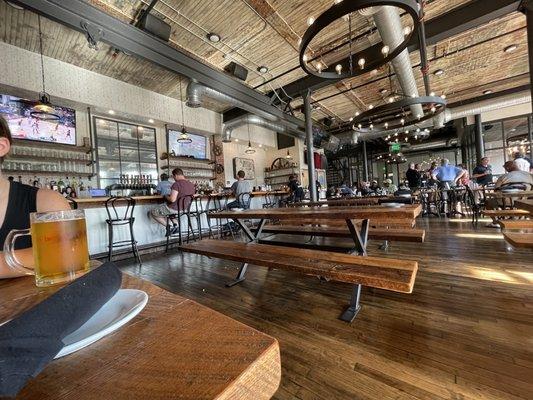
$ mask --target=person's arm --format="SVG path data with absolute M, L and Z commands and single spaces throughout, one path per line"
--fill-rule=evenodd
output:
M 179 192 L 177 190 L 173 189 L 172 188 L 170 195 L 168 195 L 164 196 L 168 203 L 175 203 L 177 200 Z
M 504 178 L 505 175 L 501 175 L 503 176 L 500 176 L 497 180 L 495 184 L 494 189 L 497 190 L 502 186 Z
M 58 193 L 54 191 L 46 189 L 41 189 L 37 192 L 36 205 L 37 211 L 40 212 L 57 211 L 70 210 L 69 202 L 62 196 Z M 3 251 L 0 251 L 0 279 L 5 278 L 12 278 L 22 276 L 25 274 L 23 273 L 9 268 L 6 263 Z M 30 268 L 34 266 L 33 252 L 32 248 L 27 248 L 25 249 L 20 249 L 15 251 L 15 256 L 26 266 Z
M 456 168 L 456 174 L 455 183 L 459 182 L 459 180 L 465 176 L 466 172 L 466 171 L 459 168 Z
M 473 171 L 472 178 L 479 178 L 485 176 L 490 174 L 488 172 L 484 172 L 482 173 L 478 171 L 480 170 L 476 167 Z M 478 172 L 476 172 L 477 170 Z
M 233 183 L 230 189 L 233 195 L 236 195 L 237 193 L 238 181 L 237 181 Z

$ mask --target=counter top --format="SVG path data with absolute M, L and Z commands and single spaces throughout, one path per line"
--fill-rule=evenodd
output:
M 86 204 L 103 203 L 111 197 L 96 197 L 94 198 L 80 198 L 72 199 L 77 203 L 82 204 Z M 146 195 L 144 196 L 132 196 L 133 199 L 137 201 L 163 201 L 163 197 L 159 195 Z M 256 191 L 251 193 L 254 196 L 263 196 L 268 194 L 273 195 L 285 195 L 289 193 L 285 191 L 274 191 L 270 192 L 260 191 Z M 207 198 L 208 197 L 213 197 L 218 196 L 224 194 L 213 194 L 209 195 L 198 195 L 198 196 Z

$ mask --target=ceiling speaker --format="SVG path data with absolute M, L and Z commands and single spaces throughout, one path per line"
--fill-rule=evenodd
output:
M 246 81 L 248 73 L 248 70 L 244 67 L 232 61 L 224 69 L 225 71 L 230 73 L 232 75 L 241 80 Z

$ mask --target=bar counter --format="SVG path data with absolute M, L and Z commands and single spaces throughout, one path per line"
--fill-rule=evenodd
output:
M 100 197 L 96 198 L 79 198 L 75 199 L 79 209 L 85 210 L 89 250 L 90 256 L 97 256 L 107 252 L 108 238 L 107 225 L 105 221 L 108 217 L 105 207 L 105 203 L 110 197 Z M 156 195 L 152 196 L 132 196 L 136 203 L 133 215 L 135 219 L 134 228 L 135 238 L 141 248 L 161 244 L 165 239 L 165 228 L 153 220 L 150 211 L 164 202 L 162 196 Z M 257 191 L 252 193 L 251 208 L 261 209 L 266 200 L 266 195 L 277 196 L 285 196 L 288 192 L 280 191 L 271 192 Z M 124 226 L 120 228 L 115 227 L 115 241 L 129 239 L 128 228 Z M 220 194 L 212 194 L 210 195 L 199 195 L 202 199 L 202 206 L 205 208 L 209 199 L 214 197 L 221 196 Z M 207 227 L 207 219 L 202 218 L 202 227 Z M 182 229 L 186 235 L 186 223 Z M 118 207 L 119 212 L 124 207 Z

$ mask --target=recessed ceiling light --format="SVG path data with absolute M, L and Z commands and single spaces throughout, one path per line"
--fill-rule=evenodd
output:
M 512 52 L 516 50 L 518 46 L 515 44 L 511 44 L 513 45 L 510 45 L 504 48 L 504 52 L 508 53 Z
M 492 90 L 485 90 L 484 89 L 483 94 L 487 95 L 492 93 Z
M 258 72 L 259 72 L 263 74 L 268 72 L 269 71 L 268 67 L 264 66 L 260 66 L 257 68 Z
M 434 71 L 434 75 L 439 76 L 444 74 L 444 70 L 440 69 L 436 69 L 438 70 Z
M 219 42 L 221 39 L 221 38 L 218 34 L 214 33 L 208 33 L 207 36 L 208 40 L 215 43 Z
M 116 114 L 115 113 L 115 111 L 113 110 L 109 110 L 108 113 L 112 115 Z
M 154 120 L 153 119 L 149 119 L 148 122 L 153 124 L 154 122 Z

